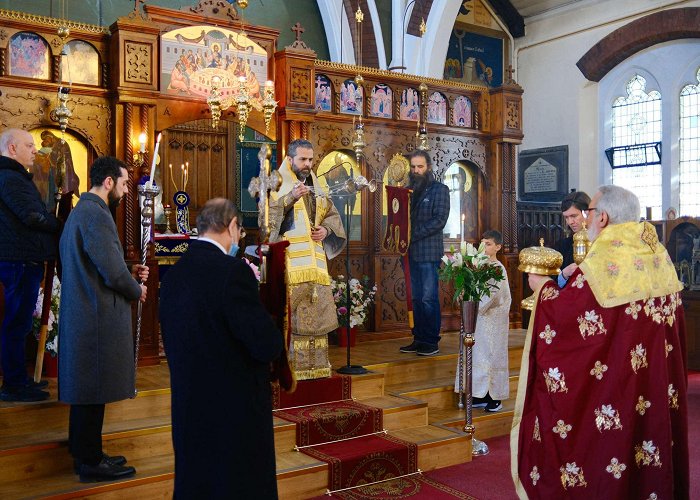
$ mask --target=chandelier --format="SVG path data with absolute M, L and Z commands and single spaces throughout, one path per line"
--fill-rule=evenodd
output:
M 212 117 L 212 127 L 217 128 L 223 111 L 235 105 L 238 117 L 239 129 L 239 140 L 243 142 L 245 130 L 250 113 L 253 107 L 253 100 L 248 87 L 247 77 L 243 76 L 238 76 L 238 86 L 234 96 L 224 98 L 219 89 L 222 82 L 221 77 L 214 75 L 210 83 L 210 92 L 207 101 Z M 275 99 L 274 81 L 267 80 L 264 85 L 261 103 L 265 126 L 265 133 L 268 133 L 271 120 L 278 103 Z M 237 0 L 237 5 L 244 10 L 248 5 L 248 0 Z M 243 17 L 241 13 L 241 33 L 243 33 Z

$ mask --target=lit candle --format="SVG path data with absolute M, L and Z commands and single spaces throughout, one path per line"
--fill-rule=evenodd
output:
M 463 242 L 465 239 L 465 214 L 461 214 L 461 241 Z
M 181 164 L 181 182 L 183 186 L 183 191 L 184 189 L 184 182 L 185 168 L 184 164 Z
M 159 145 L 161 140 L 161 133 L 159 133 L 154 150 L 153 155 L 150 176 L 148 183 L 148 187 L 151 188 L 154 184 L 154 180 L 156 165 L 156 161 L 158 154 Z
M 183 191 L 184 189 L 185 191 L 188 183 L 189 175 L 189 164 L 187 161 L 185 164 L 185 178 Z
M 174 179 L 172 167 L 172 164 L 169 164 L 169 168 L 171 181 L 174 187 L 176 193 L 178 191 L 176 183 Z
M 140 152 L 143 153 L 146 151 L 147 133 L 143 132 L 139 135 L 138 139 L 140 146 Z

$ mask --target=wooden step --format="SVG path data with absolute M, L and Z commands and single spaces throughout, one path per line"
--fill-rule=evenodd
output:
M 458 429 L 445 426 L 427 425 L 426 426 L 392 431 L 391 435 L 418 444 L 418 466 L 422 471 L 427 471 L 471 461 L 471 441 L 465 433 Z
M 513 410 L 515 403 L 515 396 L 509 399 L 502 401 L 503 409 L 494 413 L 486 412 L 481 408 L 476 408 L 472 410 L 472 416 L 473 424 L 476 428 L 475 436 L 479 439 L 485 439 L 505 435 L 510 432 L 513 418 Z M 437 410 L 430 410 L 430 423 L 434 425 L 440 425 L 460 429 L 464 428 L 465 422 L 465 411 L 454 407 Z
M 0 487 L 4 487 L 8 483 L 45 477 L 72 471 L 73 462 L 68 450 L 66 439 L 35 445 L 27 445 L 11 449 L 0 451 Z M 157 425 L 153 422 L 149 422 L 147 426 L 125 430 L 111 430 L 108 425 L 103 435 L 103 445 L 105 453 L 112 455 L 126 455 L 130 461 L 152 456 L 173 455 L 170 425 Z

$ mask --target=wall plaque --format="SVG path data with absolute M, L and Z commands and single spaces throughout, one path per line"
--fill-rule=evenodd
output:
M 520 151 L 518 161 L 518 198 L 522 201 L 559 202 L 568 193 L 568 145 L 554 147 Z

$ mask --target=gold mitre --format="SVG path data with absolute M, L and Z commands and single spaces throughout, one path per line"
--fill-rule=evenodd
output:
M 540 238 L 540 246 L 529 247 L 520 251 L 519 256 L 519 265 L 518 270 L 523 272 L 541 275 L 555 275 L 559 274 L 559 270 L 563 262 L 563 257 L 561 253 L 551 248 L 544 247 L 544 239 Z
M 541 275 L 557 275 L 563 262 L 563 257 L 561 253 L 555 250 L 544 247 L 544 239 L 540 237 L 540 247 L 528 247 L 519 252 L 519 265 L 518 270 L 523 272 Z M 533 311 L 536 300 L 536 292 L 521 301 L 521 307 L 526 310 Z

